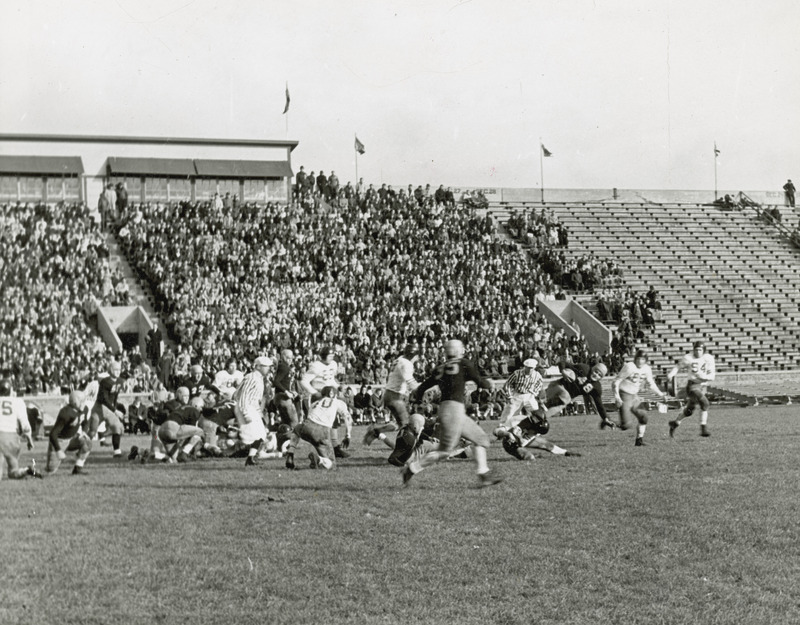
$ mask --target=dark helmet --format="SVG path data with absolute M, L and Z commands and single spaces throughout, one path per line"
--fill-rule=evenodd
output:
M 10 381 L 7 379 L 2 379 L 0 382 L 0 396 L 11 396 L 12 392 L 12 387 Z
M 419 350 L 418 351 L 418 346 L 414 343 L 407 343 L 404 348 L 403 353 L 404 357 L 410 360 L 411 359 L 418 354 Z

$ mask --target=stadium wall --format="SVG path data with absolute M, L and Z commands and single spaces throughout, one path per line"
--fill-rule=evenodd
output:
M 546 203 L 588 203 L 609 202 L 632 203 L 697 204 L 711 203 L 716 199 L 712 190 L 609 189 L 554 189 L 544 189 L 544 199 Z M 486 196 L 489 201 L 506 203 L 529 202 L 540 203 L 542 198 L 542 188 L 501 188 L 499 192 Z M 762 204 L 784 204 L 784 191 L 750 191 L 743 191 L 753 200 Z M 741 190 L 732 190 L 722 189 L 717 191 L 717 198 L 728 194 L 735 197 Z

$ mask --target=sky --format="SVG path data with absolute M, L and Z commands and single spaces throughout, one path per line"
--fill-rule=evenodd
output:
M 293 169 L 336 171 L 343 183 L 361 176 L 366 182 L 491 187 L 540 187 L 543 176 L 545 188 L 713 189 L 715 168 L 720 188 L 779 190 L 787 178 L 800 178 L 800 4 L 794 0 L 350 0 L 335 2 L 328 0 L 4 0 L 0 5 L 0 133 L 70 134 L 296 140 Z M 354 141 L 356 134 L 367 150 L 356 159 Z M 291 100 L 288 113 L 283 114 L 287 86 Z M 541 160 L 541 143 L 554 155 Z

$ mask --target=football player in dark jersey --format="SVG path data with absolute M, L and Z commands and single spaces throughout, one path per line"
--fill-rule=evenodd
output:
M 515 426 L 504 432 L 501 438 L 503 447 L 507 453 L 520 460 L 534 460 L 533 449 L 540 449 L 558 455 L 577 457 L 581 455 L 576 452 L 571 452 L 554 444 L 543 437 L 549 430 L 549 425 L 544 410 L 540 408 L 527 414 L 524 419 Z
M 72 471 L 72 475 L 82 475 L 88 472 L 84 468 L 85 462 L 92 449 L 92 441 L 82 427 L 88 416 L 85 406 L 85 397 L 82 391 L 72 391 L 69 396 L 68 404 L 61 408 L 58 414 L 54 425 L 49 434 L 49 443 L 47 455 L 46 473 L 53 474 L 57 471 L 61 462 L 66 456 L 66 452 L 77 451 L 77 457 Z
M 550 383 L 546 391 L 547 400 L 546 405 L 548 409 L 546 414 L 548 418 L 560 414 L 566 406 L 570 404 L 578 397 L 582 397 L 587 408 L 594 405 L 601 419 L 600 429 L 614 428 L 615 424 L 609 419 L 603 404 L 601 379 L 609 372 L 604 363 L 598 363 L 591 367 L 587 364 L 578 364 L 562 365 L 562 377 Z
M 122 390 L 124 381 L 121 375 L 121 365 L 119 361 L 112 360 L 107 369 L 108 375 L 99 380 L 97 398 L 92 411 L 99 423 L 106 422 L 106 431 L 111 433 L 114 458 L 120 458 L 122 454 L 121 447 L 121 437 L 124 429 L 118 404 L 119 395 Z
M 464 344 L 459 340 L 453 339 L 447 341 L 444 347 L 446 362 L 438 366 L 429 378 L 424 381 L 415 391 L 417 403 L 428 389 L 438 386 L 441 393 L 441 400 L 438 410 L 440 441 L 436 447 L 426 453 L 418 460 L 412 460 L 403 470 L 403 484 L 407 485 L 413 476 L 421 471 L 450 456 L 462 438 L 473 444 L 473 453 L 481 486 L 489 486 L 499 483 L 501 479 L 490 472 L 487 462 L 487 455 L 486 451 L 490 444 L 490 438 L 477 423 L 466 416 L 465 403 L 465 386 L 468 381 L 473 381 L 481 388 L 492 389 L 491 381 L 482 377 L 473 363 L 464 357 Z

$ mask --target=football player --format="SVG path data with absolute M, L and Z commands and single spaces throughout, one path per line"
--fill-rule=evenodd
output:
M 546 391 L 547 419 L 559 414 L 578 397 L 582 397 L 587 408 L 594 405 L 601 419 L 600 429 L 614 428 L 615 424 L 609 419 L 605 410 L 602 399 L 602 387 L 601 380 L 609 371 L 604 363 L 598 363 L 590 367 L 588 364 L 561 364 L 562 377 L 550 383 Z
M 544 450 L 556 455 L 579 457 L 579 453 L 569 451 L 554 444 L 543 437 L 549 430 L 549 425 L 544 410 L 540 408 L 527 415 L 513 427 L 504 432 L 501 437 L 503 448 L 510 455 L 520 460 L 534 460 L 533 450 L 538 449 Z
M 29 451 L 33 448 L 33 443 L 30 426 L 27 416 L 27 411 L 24 401 L 20 398 L 12 396 L 12 386 L 8 380 L 2 379 L 0 383 L 0 453 L 5 460 L 8 477 L 12 479 L 22 479 L 29 476 L 40 478 L 43 476 L 36 469 L 33 460 L 30 467 L 24 469 L 19 467 L 19 458 L 21 451 L 20 436 L 24 437 Z M 2 465 L 0 465 L 0 479 L 2 476 Z
M 336 377 L 338 366 L 334 359 L 335 353 L 331 347 L 325 346 L 319 352 L 320 359 L 310 363 L 308 368 L 299 381 L 300 386 L 309 397 L 317 395 L 323 388 L 332 387 L 338 390 L 339 386 Z M 335 458 L 346 458 L 351 455 L 343 449 L 349 447 L 350 438 L 348 434 L 340 445 L 339 438 L 339 429 L 341 422 L 337 419 L 331 427 L 331 437 Z
M 307 418 L 295 428 L 286 450 L 286 467 L 291 470 L 296 468 L 294 457 L 301 439 L 311 444 L 314 449 L 309 455 L 312 468 L 322 467 L 327 470 L 333 469 L 335 465 L 331 433 L 334 423 L 338 419 L 343 420 L 347 427 L 347 435 L 349 439 L 352 421 L 349 416 L 349 412 L 345 403 L 337 397 L 337 389 L 332 386 L 328 386 L 312 396 L 312 404 Z
M 122 454 L 121 447 L 121 438 L 124 428 L 121 418 L 122 413 L 118 410 L 118 397 L 123 388 L 124 381 L 121 377 L 121 363 L 116 360 L 111 360 L 107 368 L 107 375 L 99 379 L 97 390 L 97 397 L 92 412 L 99 423 L 105 423 L 106 431 L 111 433 L 114 459 L 120 458 Z
M 85 462 L 92 449 L 92 441 L 84 429 L 88 417 L 84 393 L 80 391 L 72 391 L 69 396 L 67 405 L 61 408 L 49 436 L 46 469 L 46 473 L 54 475 L 68 451 L 77 451 L 77 457 L 72 470 L 72 475 L 83 475 L 87 473 L 84 467 Z
M 669 422 L 669 429 L 670 437 L 674 437 L 674 432 L 679 426 L 682 419 L 691 416 L 698 406 L 701 410 L 700 415 L 701 437 L 710 437 L 707 426 L 709 401 L 706 395 L 708 383 L 715 379 L 715 361 L 713 356 L 705 351 L 705 343 L 699 340 L 694 342 L 692 352 L 685 354 L 668 374 L 668 379 L 671 383 L 680 370 L 685 370 L 688 374 L 686 390 L 687 402 L 685 409 L 677 419 Z
M 415 391 L 415 398 L 418 403 L 428 389 L 438 386 L 441 394 L 441 399 L 438 410 L 440 441 L 437 446 L 426 453 L 418 460 L 411 461 L 404 469 L 402 475 L 404 485 L 408 485 L 412 477 L 421 471 L 450 456 L 462 438 L 473 444 L 473 454 L 481 486 L 489 486 L 499 483 L 501 479 L 490 472 L 487 462 L 487 450 L 490 444 L 489 437 L 478 424 L 466 415 L 465 404 L 465 386 L 468 381 L 473 381 L 481 388 L 492 389 L 491 381 L 482 377 L 473 363 L 464 357 L 464 345 L 460 340 L 452 339 L 446 342 L 444 346 L 446 361 L 435 369 L 431 376 L 424 381 Z
M 412 343 L 408 343 L 404 349 L 402 354 L 393 362 L 385 386 L 383 397 L 383 404 L 389 411 L 394 419 L 394 422 L 370 425 L 363 439 L 363 443 L 368 446 L 376 439 L 382 440 L 388 447 L 393 447 L 385 434 L 409 424 L 408 396 L 417 388 L 418 384 L 414 376 L 414 363 L 417 358 L 418 347 Z
M 645 381 L 651 390 L 662 399 L 666 399 L 666 394 L 659 389 L 654 379 L 651 368 L 647 363 L 647 354 L 640 348 L 635 354 L 634 359 L 624 365 L 612 383 L 612 387 L 615 397 L 615 401 L 620 411 L 620 429 L 624 430 L 628 429 L 631 415 L 635 416 L 638 422 L 635 446 L 644 446 L 643 440 L 648 419 L 647 413 L 641 406 L 641 400 L 638 395 Z

